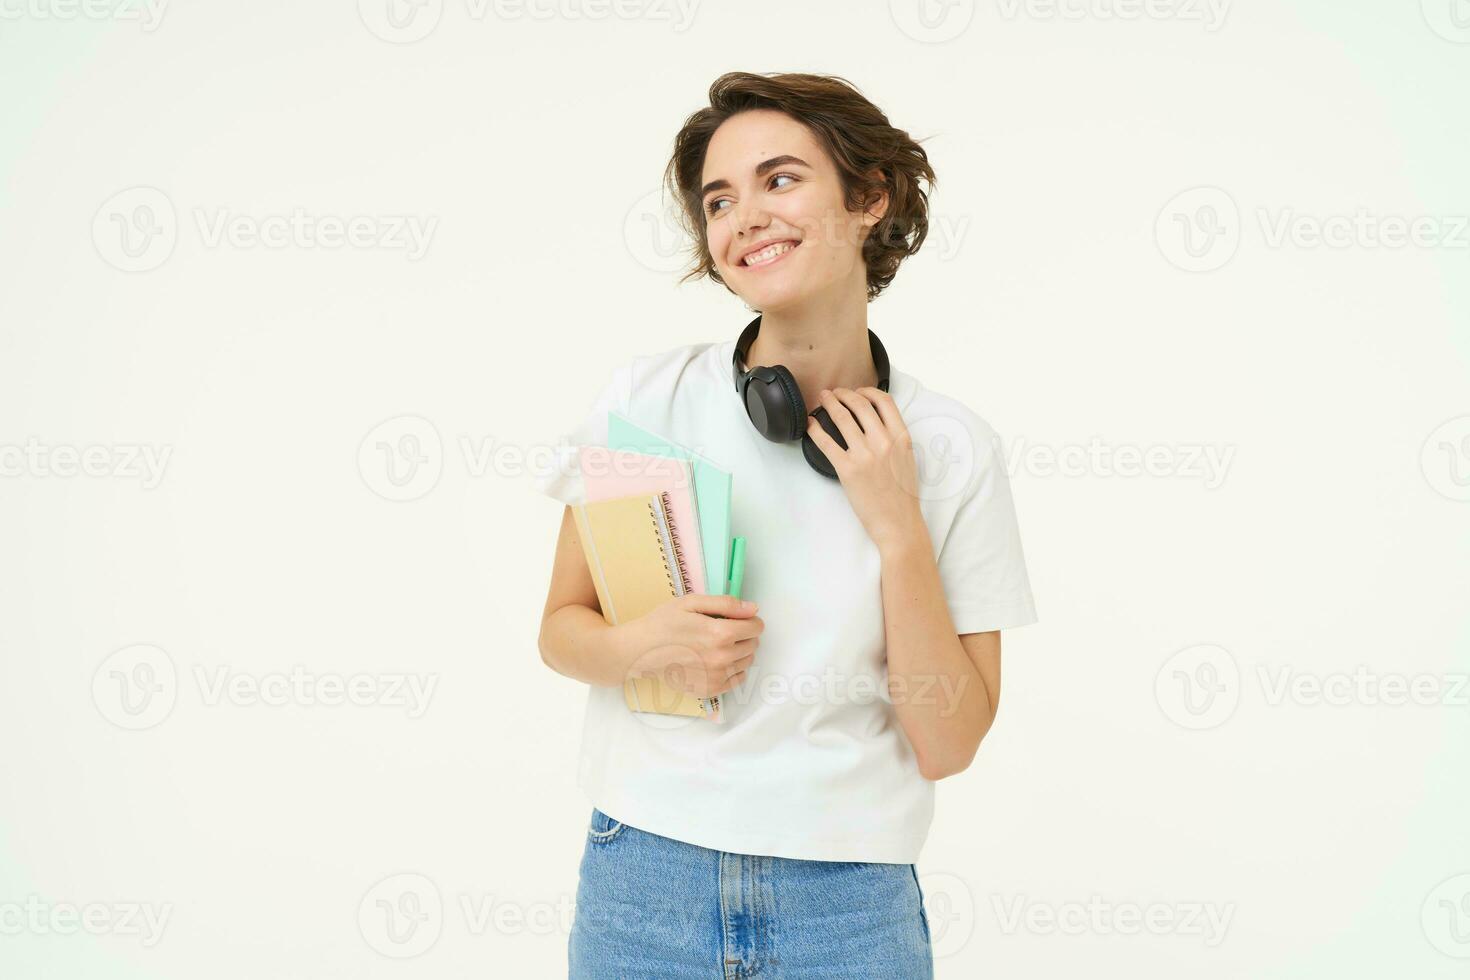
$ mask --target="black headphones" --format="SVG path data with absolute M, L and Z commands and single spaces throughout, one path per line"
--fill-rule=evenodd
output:
M 781 443 L 801 440 L 803 457 L 813 469 L 830 479 L 838 479 L 835 470 L 826 456 L 806 432 L 807 410 L 798 385 L 790 371 L 783 365 L 759 366 L 747 371 L 741 367 L 760 327 L 761 315 L 757 315 L 745 328 L 735 346 L 732 356 L 732 373 L 736 391 L 742 399 L 747 415 L 757 430 L 770 441 Z M 879 378 L 877 387 L 886 393 L 889 389 L 890 372 L 887 354 L 877 335 L 869 328 L 870 349 Z M 824 405 L 819 407 L 811 414 L 840 447 L 847 449 L 846 442 Z

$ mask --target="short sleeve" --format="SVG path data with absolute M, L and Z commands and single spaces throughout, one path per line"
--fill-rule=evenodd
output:
M 616 411 L 624 415 L 629 414 L 632 369 L 629 363 L 614 369 L 609 380 L 593 400 L 591 406 L 572 428 L 564 430 L 552 447 L 550 453 L 542 454 L 542 461 L 533 477 L 533 485 L 537 491 L 568 505 L 584 503 L 585 499 L 577 453 L 581 445 L 608 446 L 608 411 Z
M 958 508 L 940 550 L 937 562 L 951 617 L 958 634 L 998 630 L 1036 623 L 1037 617 L 1025 562 L 1014 503 L 997 436 L 989 429 L 986 439 L 977 439 L 976 479 Z

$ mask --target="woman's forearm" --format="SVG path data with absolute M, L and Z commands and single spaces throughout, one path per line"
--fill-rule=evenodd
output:
M 614 687 L 621 686 L 638 658 L 640 647 L 637 641 L 637 620 L 615 626 L 607 623 L 600 612 L 573 602 L 556 610 L 544 619 L 538 641 L 543 661 L 556 672 L 593 686 Z
M 994 700 L 955 630 L 927 532 L 919 525 L 910 535 L 881 549 L 881 573 L 890 691 L 898 720 L 917 755 L 924 777 L 937 780 L 966 768 L 994 719 Z

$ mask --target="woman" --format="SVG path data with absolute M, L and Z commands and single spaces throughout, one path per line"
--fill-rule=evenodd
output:
M 744 597 L 688 594 L 616 627 L 604 622 L 569 507 L 564 514 L 540 637 L 542 657 L 554 670 L 590 685 L 578 782 L 594 805 L 581 866 L 569 957 L 573 978 L 797 976 L 911 978 L 932 976 L 930 935 L 915 864 L 932 816 L 934 781 L 965 769 L 994 718 L 1000 689 L 1000 630 L 1036 621 L 1009 488 L 994 432 L 977 414 L 893 366 L 867 322 L 867 307 L 925 238 L 931 168 L 921 147 L 843 79 L 815 75 L 730 73 L 713 83 L 709 106 L 691 115 L 678 135 L 666 175 L 697 246 L 695 275 L 719 281 L 759 314 L 737 338 L 638 357 L 619 367 L 567 445 L 605 445 L 609 409 L 704 456 L 733 474 L 732 527 L 748 541 Z M 631 712 L 621 696 L 624 677 L 650 669 L 699 698 L 722 695 L 725 723 Z M 577 472 L 570 467 L 543 480 L 542 490 L 569 504 L 581 500 Z

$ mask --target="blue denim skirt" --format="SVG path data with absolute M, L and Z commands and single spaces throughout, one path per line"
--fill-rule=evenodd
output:
M 914 864 L 823 861 L 739 854 L 710 849 L 654 834 L 621 822 L 593 808 L 581 864 L 569 945 L 569 980 L 744 980 L 748 978 L 859 978 L 863 980 L 929 980 L 934 976 L 929 928 Z

